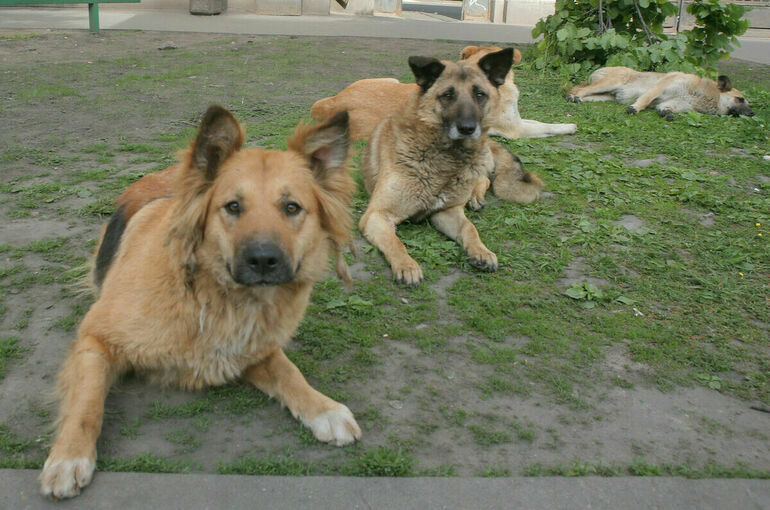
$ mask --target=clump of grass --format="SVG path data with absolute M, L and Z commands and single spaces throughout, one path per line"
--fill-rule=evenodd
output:
M 403 451 L 399 448 L 395 450 L 385 446 L 368 450 L 354 457 L 347 465 L 343 467 L 343 473 L 349 476 L 385 476 L 406 477 L 415 475 L 415 470 L 416 462 L 412 455 Z
M 10 360 L 20 358 L 25 350 L 20 344 L 20 338 L 16 336 L 4 336 L 0 338 L 0 381 L 4 378 L 7 367 Z

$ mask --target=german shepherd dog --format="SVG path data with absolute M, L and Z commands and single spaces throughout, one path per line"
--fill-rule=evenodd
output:
M 347 110 L 350 116 L 351 139 L 368 139 L 379 122 L 397 110 L 420 87 L 416 84 L 401 83 L 392 78 L 373 78 L 356 81 L 335 96 L 319 100 L 311 107 L 311 114 L 318 122 L 328 118 L 338 111 Z M 578 127 L 574 124 L 551 124 L 521 118 L 518 107 L 519 91 L 514 82 L 514 73 L 512 69 L 506 74 L 504 81 L 498 88 L 500 99 L 495 109 L 488 113 L 489 134 L 512 139 L 530 137 L 545 137 L 559 135 L 574 134 Z M 476 63 L 486 55 L 499 51 L 503 48 L 493 46 L 484 47 L 474 46 L 467 46 L 461 52 L 460 59 Z M 521 61 L 521 53 L 514 49 L 514 63 Z
M 728 77 L 724 75 L 720 76 L 716 82 L 710 79 L 680 72 L 659 73 L 655 72 L 639 72 L 626 67 L 604 67 L 592 73 L 587 83 L 573 87 L 567 95 L 567 100 L 572 102 L 591 101 L 615 101 L 629 105 L 626 111 L 631 114 L 635 114 L 651 106 L 655 107 L 661 116 L 670 121 L 674 119 L 674 114 L 691 110 L 711 115 L 753 116 L 754 114 L 741 92 L 733 88 Z
M 349 408 L 314 390 L 282 350 L 296 330 L 305 311 L 312 288 L 326 270 L 329 252 L 349 242 L 351 219 L 348 207 L 355 184 L 348 172 L 348 119 L 344 111 L 320 126 L 299 126 L 288 142 L 288 151 L 242 148 L 245 132 L 230 112 L 215 105 L 205 113 L 195 140 L 177 165 L 136 182 L 117 200 L 119 206 L 102 235 L 93 274 L 98 296 L 81 323 L 76 339 L 59 375 L 60 413 L 56 438 L 40 477 L 41 493 L 56 498 L 74 497 L 91 481 L 95 467 L 97 438 L 102 425 L 104 402 L 112 382 L 131 370 L 159 383 L 193 390 L 242 378 L 287 406 L 292 414 L 310 428 L 318 440 L 342 446 L 359 439 L 361 432 Z
M 465 60 L 454 62 L 425 57 L 410 57 L 409 62 L 418 87 L 401 108 L 381 122 L 375 129 L 361 159 L 363 179 L 370 196 L 368 207 L 358 225 L 365 238 L 382 252 L 390 264 L 395 280 L 412 286 L 423 280 L 423 271 L 396 236 L 396 226 L 405 220 L 428 218 L 437 229 L 463 246 L 473 266 L 493 272 L 498 268 L 497 256 L 483 244 L 475 227 L 465 216 L 464 207 L 474 196 L 478 206 L 490 184 L 490 176 L 495 177 L 494 191 L 503 198 L 524 203 L 530 202 L 538 196 L 542 183 L 535 175 L 523 172 L 519 161 L 506 148 L 487 138 L 490 114 L 499 108 L 500 96 L 499 87 L 504 84 L 512 63 L 513 51 L 510 48 L 487 54 L 476 62 Z

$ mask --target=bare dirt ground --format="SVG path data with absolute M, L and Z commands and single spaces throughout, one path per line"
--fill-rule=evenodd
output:
M 0 337 L 16 339 L 17 352 L 3 360 L 4 376 L 0 381 L 0 432 L 4 465 L 36 465 L 44 458 L 55 411 L 47 396 L 88 300 L 72 290 L 105 218 L 93 213 L 108 207 L 121 188 L 145 172 L 168 166 L 208 104 L 225 103 L 250 127 L 249 143 L 278 146 L 315 100 L 333 94 L 355 79 L 374 76 L 409 77 L 404 57 L 415 53 L 453 58 L 463 45 L 458 43 L 372 39 L 260 37 L 173 33 L 109 32 L 96 36 L 83 32 L 0 32 L 0 185 L 8 186 L 0 196 L 0 264 L 3 288 Z M 479 340 L 474 332 L 458 331 L 432 352 L 405 340 L 382 341 L 371 348 L 378 363 L 353 370 L 351 378 L 337 358 L 303 367 L 309 380 L 344 399 L 358 417 L 365 433 L 361 445 L 344 451 L 315 443 L 284 409 L 245 388 L 196 394 L 156 388 L 134 379 L 122 382 L 111 392 L 99 448 L 100 458 L 126 460 L 113 469 L 167 469 L 163 462 L 182 462 L 187 468 L 209 472 L 246 458 L 292 459 L 314 467 L 307 472 L 336 473 L 357 456 L 381 446 L 413 457 L 418 468 L 440 474 L 477 475 L 542 474 L 531 466 L 575 466 L 575 472 L 601 472 L 601 466 L 654 466 L 648 474 L 655 474 L 655 466 L 739 466 L 766 473 L 770 470 L 769 417 L 749 406 L 760 403 L 699 385 L 679 385 L 661 390 L 646 364 L 635 361 L 624 342 L 604 346 L 604 355 L 586 372 L 588 381 L 570 391 L 573 399 L 590 405 L 564 405 L 541 393 L 536 383 L 525 378 L 523 391 L 480 391 L 493 370 L 470 359 L 468 345 Z M 454 324 L 447 292 L 467 270 L 454 268 L 429 283 L 430 324 Z M 390 274 L 385 264 L 359 241 L 365 259 L 354 264 L 358 281 L 387 282 Z M 564 270 L 562 286 L 592 278 L 577 258 Z M 372 320 L 367 333 L 380 338 L 391 333 L 386 322 Z M 154 460 L 139 468 L 129 460 L 149 454 Z M 514 335 L 505 340 L 510 347 L 526 343 L 529 339 Z M 619 225 L 638 229 L 639 218 L 625 217 Z M 421 297 L 397 290 L 392 295 L 413 302 Z M 615 378 L 624 384 L 590 384 Z M 520 355 L 514 363 L 533 363 Z M 321 379 L 313 365 L 329 377 Z

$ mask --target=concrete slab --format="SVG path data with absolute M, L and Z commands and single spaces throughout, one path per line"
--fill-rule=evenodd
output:
M 19 510 L 56 509 L 184 509 L 251 508 L 284 509 L 396 509 L 403 510 L 450 509 L 457 510 L 535 508 L 554 510 L 595 508 L 620 510 L 673 508 L 706 510 L 723 509 L 761 510 L 770 508 L 770 481 L 713 479 L 697 480 L 651 477 L 629 478 L 376 478 L 328 477 L 292 477 L 179 474 L 97 473 L 93 483 L 77 499 L 61 502 L 51 502 L 38 495 L 36 479 L 38 472 L 29 470 L 0 470 L 0 508 Z
M 319 16 L 262 16 L 251 13 L 226 13 L 216 16 L 194 16 L 184 12 L 165 11 L 101 9 L 100 14 L 100 26 L 102 30 L 142 30 L 275 35 L 375 37 L 500 42 L 514 42 L 525 43 L 531 41 L 531 27 L 462 22 L 443 17 L 428 17 L 420 13 L 405 13 L 403 18 L 388 16 L 353 16 L 341 15 Z M 0 9 L 0 29 L 88 29 L 87 9 L 35 8 Z
M 157 31 L 314 36 L 339 36 L 420 39 L 433 39 L 524 44 L 533 42 L 530 25 L 462 22 L 442 14 L 430 15 L 424 12 L 403 12 L 403 17 L 385 16 L 357 16 L 345 15 L 313 16 L 264 16 L 252 13 L 228 12 L 215 16 L 195 16 L 180 10 L 162 10 L 105 8 L 100 10 L 100 25 L 103 30 L 150 30 Z M 4 8 L 0 9 L 0 29 L 88 29 L 87 9 L 83 8 L 44 8 L 38 7 Z M 742 46 L 733 52 L 733 57 L 770 65 L 770 30 L 752 30 L 751 37 L 739 37 Z

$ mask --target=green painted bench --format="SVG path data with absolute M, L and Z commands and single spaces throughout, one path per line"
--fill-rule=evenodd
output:
M 89 14 L 89 27 L 91 32 L 99 32 L 99 26 L 98 3 L 139 3 L 141 0 L 0 0 L 0 5 L 40 5 L 63 4 L 78 4 L 87 3 Z

